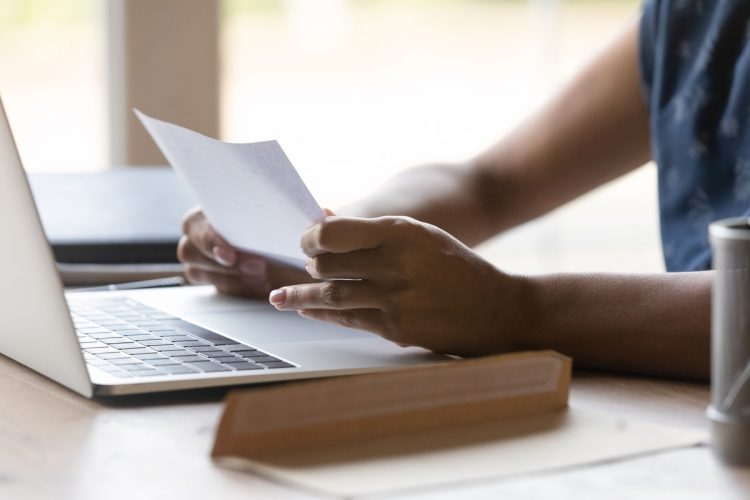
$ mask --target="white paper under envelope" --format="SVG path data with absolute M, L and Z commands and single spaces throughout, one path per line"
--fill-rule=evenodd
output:
M 300 267 L 306 259 L 300 248 L 300 237 L 306 228 L 323 219 L 325 215 L 277 142 L 271 141 L 252 143 L 226 143 L 173 124 L 155 119 L 134 110 L 170 164 L 186 182 L 203 209 L 211 225 L 234 247 L 247 252 L 256 253 Z

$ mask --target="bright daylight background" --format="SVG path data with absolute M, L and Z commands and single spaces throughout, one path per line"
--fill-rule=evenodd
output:
M 227 0 L 223 4 L 222 138 L 238 142 L 278 138 L 321 204 L 334 208 L 360 196 L 401 169 L 417 164 L 466 158 L 491 144 L 548 96 L 626 24 L 638 18 L 638 0 Z M 0 0 L 0 88 L 28 171 L 90 171 L 107 167 L 106 70 L 102 0 Z M 546 217 L 486 243 L 480 250 L 504 269 L 520 272 L 588 271 L 652 272 L 662 270 L 658 234 L 655 169 L 650 165 L 595 192 Z

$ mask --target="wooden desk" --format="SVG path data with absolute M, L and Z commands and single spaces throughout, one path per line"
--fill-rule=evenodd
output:
M 244 499 L 251 498 L 306 499 L 319 498 L 251 475 L 214 467 L 208 455 L 221 406 L 222 391 L 163 394 L 111 401 L 88 401 L 0 355 L 0 498 L 10 500 L 73 499 L 77 500 L 124 499 Z M 750 470 L 737 470 L 720 466 L 705 447 L 672 451 L 619 462 L 501 480 L 491 480 L 415 492 L 395 498 L 463 498 L 556 499 L 603 498 L 698 498 L 717 499 L 750 498 Z M 630 416 L 673 425 L 703 427 L 707 425 L 704 414 L 709 395 L 708 386 L 702 385 L 585 373 L 575 376 L 571 400 L 572 405 L 611 410 Z

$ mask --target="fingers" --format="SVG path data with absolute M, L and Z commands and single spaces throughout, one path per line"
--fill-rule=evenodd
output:
M 332 216 L 309 228 L 303 233 L 301 241 L 302 250 L 311 257 L 324 253 L 344 253 L 358 250 L 378 248 L 383 243 L 385 226 L 388 224 L 385 218 L 370 219 L 338 217 Z
M 343 280 L 290 286 L 275 290 L 269 295 L 269 300 L 277 309 L 286 310 L 325 309 L 340 310 L 378 308 L 381 301 L 375 287 L 369 283 L 361 281 Z
M 308 260 L 305 265 L 305 269 L 314 279 L 364 279 L 373 280 L 383 275 L 385 267 L 382 254 L 377 250 L 361 250 L 348 253 L 339 254 L 329 253 L 320 254 Z
M 183 219 L 182 229 L 184 234 L 203 255 L 214 260 L 220 264 L 228 267 L 234 265 L 237 259 L 237 253 L 210 225 L 200 207 L 195 207 L 187 213 Z
M 240 274 L 249 279 L 265 281 L 267 278 L 267 262 L 262 258 L 257 256 L 245 254 L 239 254 L 237 258 L 237 264 L 232 267 L 228 267 L 221 265 L 214 260 L 205 256 L 198 249 L 187 236 L 183 236 L 178 244 L 178 259 L 188 267 L 196 268 L 216 273 L 227 274 Z
M 191 241 L 188 237 L 183 235 L 178 243 L 177 252 L 177 256 L 179 260 L 187 265 L 200 268 L 208 271 L 221 272 L 225 272 L 229 269 L 219 264 L 213 259 L 207 257 L 202 253 L 198 249 Z
M 359 309 L 337 310 L 313 309 L 299 310 L 299 314 L 304 317 L 336 324 L 341 326 L 373 332 L 381 334 L 386 331 L 384 318 L 382 312 L 376 309 Z

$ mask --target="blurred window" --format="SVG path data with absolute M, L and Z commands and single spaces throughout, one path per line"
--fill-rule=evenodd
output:
M 535 107 L 639 13 L 639 0 L 222 0 L 222 137 L 236 142 L 278 138 L 322 205 L 335 208 L 360 196 L 401 169 L 417 164 L 465 159 L 493 143 Z M 105 167 L 108 159 L 104 2 L 96 0 L 0 0 L 0 88 L 27 168 L 32 171 L 97 170 Z M 661 269 L 656 208 L 656 175 L 651 166 L 613 183 L 550 215 L 485 245 L 482 251 L 501 266 L 518 271 L 600 270 L 649 271 Z
M 101 169 L 106 166 L 107 146 L 104 44 L 102 14 L 103 2 L 99 0 L 0 0 L 0 90 L 25 166 L 32 171 L 81 171 Z

